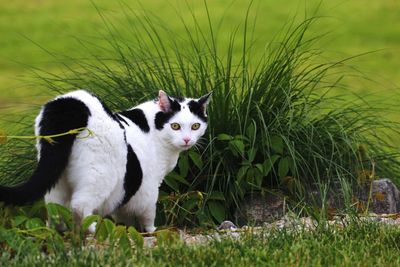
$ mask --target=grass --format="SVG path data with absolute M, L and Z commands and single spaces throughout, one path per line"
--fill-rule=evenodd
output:
M 325 40 L 319 37 L 329 27 L 337 26 L 335 20 L 299 16 L 292 21 L 280 2 L 261 1 L 246 13 L 248 3 L 237 2 L 222 16 L 228 1 L 209 4 L 192 2 L 177 14 L 169 5 L 159 6 L 156 1 L 147 1 L 144 7 L 164 9 L 161 20 L 151 14 L 124 5 L 116 7 L 108 1 L 97 1 L 100 13 L 89 2 L 75 1 L 67 8 L 55 2 L 41 1 L 39 6 L 15 2 L 7 4 L 8 22 L 15 16 L 23 16 L 26 20 L 1 30 L 21 29 L 28 24 L 37 27 L 28 37 L 39 43 L 38 54 L 32 50 L 32 43 L 20 38 L 2 39 L 3 53 L 16 60 L 21 56 L 25 64 L 33 65 L 40 81 L 32 84 L 35 88 L 24 101 L 39 102 L 47 96 L 75 88 L 88 88 L 100 95 L 115 110 L 127 108 L 144 99 L 152 98 L 160 87 L 175 95 L 199 96 L 213 89 L 214 94 L 209 111 L 210 119 L 208 142 L 182 156 L 174 173 L 166 178 L 160 196 L 157 225 L 200 225 L 209 227 L 231 216 L 246 193 L 282 188 L 299 209 L 317 217 L 323 222 L 327 207 L 322 203 L 309 203 L 309 192 L 317 188 L 326 195 L 333 184 L 345 193 L 347 213 L 354 206 L 351 187 L 382 175 L 395 178 L 399 170 L 396 154 L 383 132 L 376 133 L 380 128 L 397 133 L 398 124 L 379 118 L 387 108 L 362 96 L 357 102 L 342 90 L 349 88 L 359 91 L 363 86 L 354 77 L 346 78 L 347 68 L 344 61 L 332 61 L 330 47 L 342 48 L 342 55 L 365 52 L 357 41 L 372 33 L 360 30 L 350 16 L 348 7 L 359 8 L 361 15 L 356 19 L 372 21 L 380 14 L 379 22 L 389 25 L 394 18 L 380 12 L 396 10 L 396 6 L 385 3 L 366 5 L 357 1 L 337 6 L 324 2 L 320 8 L 321 15 L 336 9 L 355 27 L 345 35 L 347 41 L 354 40 L 353 47 L 339 38 Z M 60 236 L 45 226 L 43 219 L 31 218 L 29 214 L 38 210 L 33 207 L 26 210 L 2 209 L 0 239 L 3 250 L 0 260 L 16 265 L 49 264 L 92 265 L 222 265 L 321 265 L 360 266 L 380 264 L 398 264 L 399 229 L 355 222 L 344 229 L 320 228 L 316 231 L 270 231 L 267 238 L 246 236 L 240 242 L 222 241 L 205 246 L 187 247 L 179 243 L 161 244 L 153 250 L 135 250 L 103 245 L 98 249 L 71 246 L 70 236 Z M 0 181 L 10 185 L 27 178 L 35 165 L 33 142 L 13 140 L 0 147 Z M 30 135 L 34 112 L 11 117 L 7 127 L 10 132 Z M 385 43 L 396 47 L 395 29 L 382 32 L 372 24 L 379 37 L 368 43 L 366 49 Z M 25 66 L 4 62 L 4 73 L 25 73 Z M 6 104 L 14 97 L 27 96 L 27 88 L 18 88 L 2 98 Z M 391 68 L 391 56 L 379 68 L 387 74 L 396 76 L 397 68 Z M 49 24 L 56 14 L 74 14 L 68 23 L 62 20 Z M 93 34 L 92 28 L 79 28 L 87 20 L 101 30 Z M 70 26 L 71 39 L 67 37 L 56 28 Z M 278 10 L 277 20 L 259 14 L 269 14 L 272 7 Z M 396 92 L 384 91 L 382 95 L 396 101 Z M 28 44 L 28 54 L 16 51 L 14 47 L 23 47 Z M 105 223 L 100 234 L 116 227 Z M 329 54 L 323 54 L 314 46 L 322 46 Z M 5 81 L 2 85 L 14 87 L 14 83 Z M 311 2 L 307 10 L 312 10 L 317 2 Z M 299 10 L 298 2 L 288 2 Z M 30 12 L 17 12 L 18 7 Z M 42 16 L 29 17 L 34 12 Z M 32 101 L 34 95 L 43 97 Z M 178 10 L 182 7 L 172 3 Z
M 6 249 L 2 250 L 0 257 L 0 264 L 10 266 L 54 265 L 61 266 L 162 266 L 288 266 L 380 266 L 386 265 L 395 266 L 400 264 L 399 252 L 400 232 L 399 227 L 381 225 L 372 223 L 352 223 L 345 228 L 321 227 L 314 231 L 302 230 L 264 230 L 262 235 L 247 233 L 243 234 L 240 242 L 228 238 L 221 241 L 216 240 L 204 245 L 187 246 L 178 241 L 158 244 L 157 248 L 139 250 L 135 248 L 126 250 L 97 242 L 97 248 L 85 247 L 75 247 L 50 253 L 36 249 L 24 254 L 17 251 L 11 252 Z
M 105 31 L 99 33 L 100 44 L 80 39 L 81 56 L 61 55 L 47 51 L 65 70 L 61 73 L 36 68 L 42 86 L 54 94 L 64 92 L 74 88 L 88 88 L 102 98 L 114 110 L 128 108 L 144 99 L 152 99 L 160 87 L 173 95 L 201 96 L 212 90 L 214 95 L 209 108 L 210 120 L 207 141 L 196 150 L 183 154 L 174 173 L 167 177 L 161 191 L 160 211 L 169 211 L 169 215 L 160 213 L 158 224 L 192 225 L 217 223 L 231 217 L 245 195 L 255 191 L 282 189 L 295 202 L 310 203 L 308 191 L 321 190 L 325 195 L 331 190 L 346 191 L 346 208 L 354 207 L 351 188 L 365 181 L 380 176 L 395 177 L 398 170 L 396 155 L 385 136 L 376 135 L 376 129 L 382 128 L 397 133 L 397 124 L 378 119 L 382 108 L 368 103 L 363 98 L 359 101 L 344 101 L 328 94 L 341 86 L 343 61 L 334 62 L 324 61 L 321 51 L 314 47 L 321 39 L 320 34 L 315 34 L 311 29 L 321 20 L 315 17 L 307 18 L 302 22 L 290 20 L 272 42 L 266 37 L 264 50 L 260 51 L 257 46 L 262 40 L 255 34 L 257 27 L 256 18 L 257 11 L 250 5 L 243 16 L 243 21 L 237 25 L 229 25 L 232 30 L 223 32 L 230 38 L 226 40 L 217 33 L 229 22 L 212 18 L 209 6 L 204 4 L 200 19 L 205 15 L 209 24 L 205 26 L 199 22 L 197 13 L 188 6 L 185 15 L 176 17 L 184 31 L 181 35 L 173 35 L 174 29 L 167 26 L 163 19 L 148 12 L 139 12 L 122 3 L 123 16 L 117 20 L 99 11 Z M 0 147 L 3 152 L 0 157 L 2 171 L 0 179 L 3 183 L 22 181 L 28 177 L 34 165 L 34 155 L 28 142 L 15 147 L 15 142 Z M 30 135 L 29 121 L 33 118 L 23 117 L 26 135 Z M 8 155 L 26 154 L 16 160 Z M 328 208 L 323 205 L 319 209 L 323 212 Z

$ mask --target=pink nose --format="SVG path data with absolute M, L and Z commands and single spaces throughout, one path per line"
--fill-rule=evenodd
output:
M 183 138 L 183 139 L 186 145 L 187 144 L 188 144 L 191 139 L 187 137 Z

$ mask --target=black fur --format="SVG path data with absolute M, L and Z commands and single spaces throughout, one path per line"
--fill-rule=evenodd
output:
M 143 132 L 148 133 L 150 130 L 150 128 L 144 113 L 143 110 L 139 109 L 131 109 L 133 110 L 129 110 L 121 112 L 119 114 L 126 117 L 134 123 L 139 126 L 139 127 Z
M 140 186 L 142 182 L 143 173 L 141 168 L 140 163 L 135 153 L 130 145 L 128 145 L 127 161 L 125 177 L 124 178 L 124 186 L 125 194 L 123 199 L 120 205 L 122 206 L 128 202 L 132 196 L 136 193 Z
M 155 125 L 157 130 L 159 130 L 163 129 L 164 125 L 178 112 L 181 110 L 181 106 L 177 100 L 169 98 L 170 102 L 170 109 L 168 112 L 164 112 L 160 111 L 161 112 L 156 113 L 155 120 Z
M 52 139 L 57 143 L 51 144 L 42 138 L 40 141 L 41 147 L 40 154 L 40 158 L 36 169 L 30 179 L 25 183 L 15 187 L 8 187 L 0 186 L 0 200 L 8 204 L 16 204 L 20 205 L 38 200 L 43 197 L 45 193 L 49 190 L 56 184 L 62 173 L 67 165 L 71 151 L 72 145 L 77 135 L 66 135 Z M 60 98 L 49 102 L 44 106 L 42 118 L 40 122 L 40 135 L 53 135 L 67 132 L 70 130 L 87 126 L 88 119 L 91 114 L 87 106 L 82 102 L 73 98 Z
M 199 117 L 202 121 L 207 122 L 207 117 L 204 110 L 204 105 L 201 103 L 197 101 L 191 100 L 192 101 L 188 102 L 188 105 L 191 112 Z
M 178 101 L 180 103 L 184 102 L 185 98 L 180 96 L 171 96 L 172 99 Z
M 128 125 L 128 123 L 120 114 L 116 113 L 115 114 L 115 115 L 118 119 L 119 121 L 127 125 Z

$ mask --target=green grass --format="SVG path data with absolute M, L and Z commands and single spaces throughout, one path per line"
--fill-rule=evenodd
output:
M 4 248 L 0 254 L 0 263 L 4 266 L 31 266 L 35 265 L 48 266 L 170 266 L 307 266 L 398 266 L 400 262 L 400 228 L 369 223 L 358 224 L 352 223 L 344 229 L 332 227 L 321 227 L 315 231 L 299 230 L 263 230 L 263 235 L 248 233 L 243 235 L 239 242 L 228 238 L 221 241 L 212 241 L 204 245 L 187 246 L 177 241 L 159 244 L 156 248 L 139 250 L 135 248 L 126 250 L 97 242 L 97 248 L 84 247 L 78 247 L 46 253 L 44 248 L 41 253 L 37 248 L 24 254 Z
M 332 226 L 322 219 L 313 230 L 300 227 L 279 229 L 273 226 L 255 231 L 242 231 L 240 239 L 225 238 L 212 240 L 206 244 L 186 245 L 178 238 L 178 234 L 173 230 L 160 231 L 156 234 L 157 246 L 153 248 L 142 247 L 142 237 L 135 231 L 126 231 L 125 227 L 117 226 L 106 220 L 98 220 L 98 229 L 94 238 L 80 239 L 70 228 L 61 235 L 52 229 L 43 227 L 46 209 L 41 202 L 34 205 L 16 209 L 4 208 L 0 209 L 0 266 L 7 266 L 198 266 L 365 266 L 398 266 L 400 262 L 400 227 L 348 217 L 342 221 L 343 225 Z M 54 220 L 62 216 L 69 224 L 72 220 L 70 212 L 61 207 L 47 205 L 47 211 Z M 192 234 L 215 234 L 215 230 L 196 229 Z M 93 221 L 89 219 L 84 223 L 86 228 Z

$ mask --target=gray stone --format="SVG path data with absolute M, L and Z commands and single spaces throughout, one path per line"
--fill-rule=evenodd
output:
M 226 221 L 222 222 L 220 226 L 216 229 L 219 230 L 236 230 L 237 228 L 237 227 L 233 222 L 229 221 Z
M 307 201 L 310 205 L 315 205 L 319 207 L 325 206 L 326 208 L 331 209 L 340 210 L 345 208 L 343 192 L 341 192 L 339 184 L 338 186 L 332 186 L 332 188 L 324 194 L 323 194 L 319 191 L 315 190 L 310 192 L 309 193 L 306 197 Z
M 361 212 L 368 207 L 368 212 L 373 212 L 377 214 L 394 213 L 400 212 L 400 194 L 395 184 L 389 179 L 378 179 L 380 180 L 375 180 L 370 183 L 354 188 L 353 196 L 358 200 Z M 308 197 L 309 203 L 319 205 L 317 206 L 322 206 L 322 201 L 325 201 L 324 205 L 329 209 L 340 210 L 346 208 L 343 191 L 342 193 L 340 184 L 338 184 L 333 186 L 326 194 L 326 196 L 322 196 L 319 191 L 311 191 Z M 371 189 L 371 197 L 369 200 L 370 194 Z
M 266 222 L 272 222 L 280 218 L 284 215 L 285 211 L 285 201 L 283 197 L 279 196 L 279 194 L 266 193 L 266 194 L 257 193 L 253 193 L 247 196 L 242 202 L 239 208 L 235 213 L 235 219 L 237 224 L 241 226 L 246 225 L 261 225 Z
M 395 213 L 400 212 L 400 193 L 395 184 L 389 179 L 381 179 L 379 180 L 374 180 L 371 185 L 372 187 L 372 191 L 370 203 L 370 211 L 371 211 L 377 214 L 391 213 Z M 367 197 L 368 199 L 369 193 L 369 189 Z

